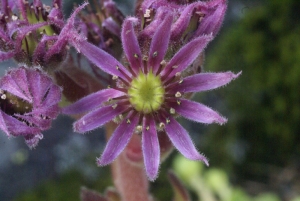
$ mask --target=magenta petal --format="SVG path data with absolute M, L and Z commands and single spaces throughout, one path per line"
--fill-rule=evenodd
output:
M 108 17 L 110 18 L 105 19 L 102 24 L 103 28 L 104 27 L 112 33 L 120 38 L 120 35 L 121 31 L 120 26 L 116 23 L 112 17 Z
M 27 144 L 29 148 L 33 148 L 36 147 L 39 141 L 39 140 L 43 139 L 43 134 L 39 133 L 38 134 L 32 135 L 24 136 L 26 144 Z
M 201 22 L 200 25 L 195 34 L 196 36 L 200 36 L 204 34 L 211 34 L 214 36 L 217 34 L 222 24 L 225 14 L 227 7 L 226 0 L 213 0 L 208 2 L 207 3 L 209 8 L 207 13 L 205 13 L 205 16 Z
M 162 75 L 167 75 L 168 79 L 169 78 L 173 77 L 176 73 L 181 72 L 187 68 L 199 55 L 204 49 L 208 43 L 212 39 L 212 35 L 204 35 L 202 36 L 197 38 L 191 41 L 181 48 L 174 56 L 170 61 L 165 68 L 162 73 Z
M 98 67 L 105 72 L 109 73 L 109 74 L 117 76 L 126 80 L 131 76 L 127 69 L 121 64 L 112 56 L 107 53 L 101 49 L 86 41 L 83 41 L 79 43 L 81 53 L 85 55 L 90 61 Z
M 2 78 L 0 82 L 0 87 L 1 89 L 9 92 L 14 95 L 27 101 L 30 103 L 32 103 L 32 99 L 31 95 L 27 95 L 30 94 L 26 92 L 28 92 L 28 88 L 27 90 L 22 89 L 21 87 L 25 88 L 28 85 L 20 85 L 20 83 L 16 83 L 16 81 L 20 81 L 23 82 L 23 81 L 27 82 L 27 79 L 25 75 L 25 80 L 24 78 L 23 80 L 21 76 L 20 78 L 22 79 L 17 79 L 13 78 L 12 77 L 11 75 L 7 75 Z
M 165 19 L 164 20 L 159 27 L 158 27 L 156 32 L 155 32 L 151 43 L 149 55 L 149 59 L 148 64 L 151 65 L 147 67 L 151 68 L 153 68 L 153 72 L 156 73 L 160 64 L 164 57 L 168 47 L 170 37 L 170 33 L 171 25 L 173 20 L 173 16 L 169 14 L 165 17 Z
M 15 48 L 15 51 L 20 51 L 22 45 L 22 41 L 26 36 L 27 34 L 40 28 L 48 24 L 47 22 L 42 22 L 38 23 L 26 26 L 20 28 L 18 27 L 15 29 L 11 31 L 10 36 L 12 39 L 14 33 L 17 32 L 17 36 Z
M 227 122 L 227 119 L 221 116 L 216 112 L 208 107 L 202 104 L 196 102 L 183 99 L 181 99 L 179 104 L 176 103 L 172 105 L 176 112 L 184 117 L 193 121 L 197 121 L 197 122 L 209 124 L 213 123 L 217 123 L 221 125 Z
M 159 165 L 160 159 L 160 150 L 158 138 L 157 134 L 156 129 L 155 121 L 151 118 L 144 117 L 143 120 L 142 144 L 144 160 L 146 171 L 148 178 L 152 181 L 156 179 L 158 172 Z
M 222 86 L 227 84 L 234 79 L 235 79 L 242 73 L 235 74 L 231 72 L 227 72 L 223 73 L 202 73 L 187 77 L 187 78 L 183 79 L 183 81 L 179 83 L 175 83 L 171 85 L 170 86 L 170 92 L 173 93 L 180 92 L 184 93 L 189 92 L 198 92 L 215 89 Z
M 89 111 L 96 108 L 96 107 L 100 107 L 102 103 L 109 100 L 109 99 L 119 97 L 125 95 L 125 93 L 118 90 L 112 89 L 104 89 L 106 90 L 101 90 L 97 92 L 91 94 L 68 106 L 64 108 L 63 108 L 62 112 L 65 114 L 76 114 Z
M 35 134 L 40 132 L 40 128 L 27 126 L 26 124 L 20 121 L 13 117 L 8 115 L 1 111 L 0 112 L 0 128 L 4 131 L 5 131 L 8 136 L 12 135 L 13 136 L 24 136 L 28 134 Z
M 126 110 L 127 108 L 123 106 L 124 107 L 117 105 L 116 107 L 111 105 L 103 107 L 99 108 L 98 108 L 89 113 L 85 115 L 80 119 L 74 123 L 73 128 L 74 126 L 74 131 L 81 133 L 92 130 L 96 128 L 100 127 L 112 119 Z
M 27 16 L 26 7 L 24 1 L 25 0 L 17 0 L 17 5 L 18 9 L 20 12 L 22 16 L 22 18 L 26 20 L 27 21 L 28 21 Z
M 137 114 L 129 113 L 128 118 L 124 119 L 114 132 L 108 142 L 101 157 L 97 159 L 97 161 L 98 165 L 103 166 L 108 164 L 114 161 L 117 156 L 122 152 L 127 145 L 131 137 L 132 136 L 137 125 L 139 120 L 139 115 Z
M 181 36 L 184 32 L 188 26 L 190 22 L 191 17 L 194 12 L 194 10 L 198 3 L 202 3 L 203 5 L 203 2 L 197 2 L 196 4 L 194 3 L 189 5 L 185 8 L 184 9 L 180 14 L 180 16 L 172 26 L 172 30 L 171 31 L 172 35 L 171 36 L 172 40 L 176 39 L 177 38 L 181 37 Z
M 8 43 L 8 44 L 12 42 L 11 40 L 7 35 L 5 31 L 1 28 L 0 29 L 0 38 L 4 41 L 2 42 Z
M 63 14 L 61 10 L 60 9 L 52 8 L 48 16 L 48 19 L 50 23 L 55 25 L 62 29 L 64 25 Z
M 42 99 L 41 104 L 40 106 L 44 108 L 45 107 L 47 107 L 55 105 L 60 102 L 61 98 L 61 88 L 60 88 L 56 85 L 51 85 L 48 89 L 44 94 L 44 97 L 46 97 Z
M 180 153 L 187 158 L 193 160 L 199 160 L 203 161 L 208 167 L 208 161 L 205 156 L 199 153 L 196 149 L 189 135 L 185 129 L 172 117 L 170 116 L 167 120 L 165 124 L 165 130 L 168 136 L 173 144 Z
M 0 62 L 7 60 L 11 58 L 15 55 L 15 52 L 9 51 L 11 52 L 4 52 L 0 51 Z
M 126 56 L 128 60 L 133 71 L 137 74 L 141 68 L 142 66 L 142 61 L 141 59 L 142 55 L 137 38 L 133 26 L 136 21 L 137 23 L 137 19 L 132 17 L 128 17 L 130 18 L 126 18 L 123 24 L 121 35 L 121 38 L 123 42 L 123 48 Z
M 42 2 L 40 1 L 42 0 L 33 0 L 33 5 L 35 9 L 38 9 L 38 7 L 42 8 L 43 6 Z

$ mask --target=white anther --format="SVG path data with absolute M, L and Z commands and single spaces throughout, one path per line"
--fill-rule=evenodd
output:
M 183 95 L 179 92 L 176 92 L 175 97 L 177 98 L 179 98 Z

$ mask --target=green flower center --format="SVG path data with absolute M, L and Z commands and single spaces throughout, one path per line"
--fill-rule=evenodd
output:
M 147 74 L 143 74 L 141 71 L 138 76 L 132 80 L 131 85 L 128 90 L 129 100 L 130 102 L 134 107 L 137 111 L 147 114 L 151 112 L 157 111 L 161 106 L 164 100 L 164 97 L 165 89 L 163 88 L 161 80 L 159 76 L 155 76 L 151 71 Z

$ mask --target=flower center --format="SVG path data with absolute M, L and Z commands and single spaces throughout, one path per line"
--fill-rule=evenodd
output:
M 164 100 L 164 95 L 165 91 L 162 85 L 162 84 L 161 80 L 159 76 L 155 76 L 151 71 L 147 74 L 143 74 L 145 73 L 140 72 L 138 76 L 132 80 L 131 85 L 128 90 L 129 100 L 130 102 L 137 111 L 147 114 L 151 112 L 157 111 L 161 106 Z

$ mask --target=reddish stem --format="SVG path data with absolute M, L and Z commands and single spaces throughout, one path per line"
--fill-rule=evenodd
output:
M 125 149 L 112 164 L 112 172 L 113 180 L 114 184 L 121 196 L 123 201 L 150 201 L 152 200 L 148 190 L 149 188 L 149 182 L 146 175 L 143 163 L 143 159 L 141 147 L 141 139 L 139 135 L 134 134 L 132 138 L 129 143 Z M 107 140 L 109 138 L 116 127 L 116 124 L 110 123 L 106 125 Z

